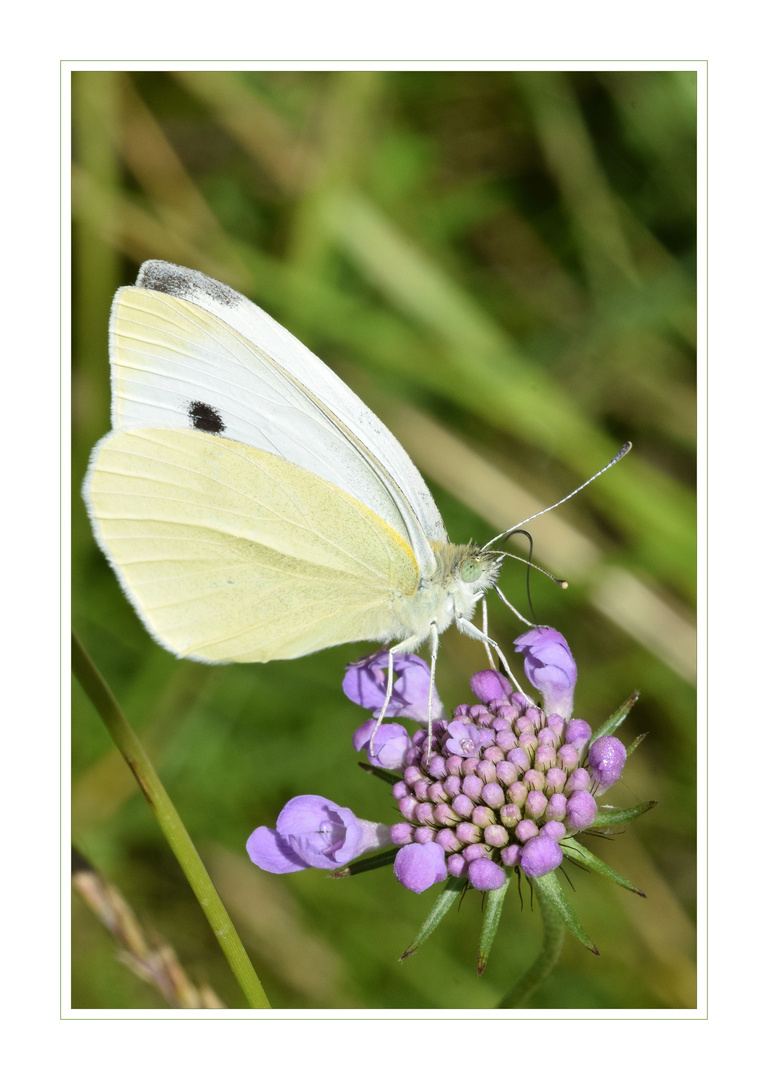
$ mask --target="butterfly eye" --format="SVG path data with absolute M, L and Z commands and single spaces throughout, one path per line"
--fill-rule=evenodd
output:
M 483 573 L 484 569 L 483 561 L 471 556 L 463 560 L 460 566 L 460 576 L 462 581 L 466 583 L 473 583 L 479 580 Z

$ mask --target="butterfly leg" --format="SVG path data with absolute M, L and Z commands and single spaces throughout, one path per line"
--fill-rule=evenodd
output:
M 457 618 L 456 623 L 460 630 L 472 639 L 482 641 L 487 649 L 494 649 L 507 675 L 518 691 L 524 695 L 528 701 L 533 702 L 529 695 L 522 688 L 516 678 L 509 663 L 497 643 L 482 630 L 472 624 L 469 620 L 462 618 Z
M 483 642 L 488 659 L 490 667 L 495 669 L 496 663 L 487 641 L 488 633 L 488 616 L 487 603 L 484 595 L 481 600 L 482 608 L 482 631 L 485 639 Z
M 388 667 L 387 684 L 384 701 L 378 714 L 374 728 L 370 738 L 370 748 L 372 754 L 374 751 L 374 740 L 381 724 L 386 714 L 393 692 L 394 678 L 393 655 L 396 648 L 395 646 L 388 651 Z
M 432 747 L 432 712 L 436 678 L 436 665 L 439 642 L 439 633 L 438 635 L 436 624 L 433 622 L 430 626 L 430 642 L 431 646 L 430 669 L 430 676 L 428 710 L 427 762 L 428 765 L 430 759 Z
M 384 701 L 376 719 L 376 723 L 371 738 L 370 745 L 373 752 L 375 737 L 382 722 L 386 715 L 393 691 L 394 681 L 394 663 L 393 658 L 395 653 L 406 653 L 419 646 L 422 639 L 414 636 L 391 647 L 388 651 L 388 664 L 387 683 Z M 431 649 L 430 680 L 428 706 L 428 746 L 431 746 L 433 705 L 436 677 L 436 664 L 439 641 L 439 636 L 434 622 L 429 631 Z

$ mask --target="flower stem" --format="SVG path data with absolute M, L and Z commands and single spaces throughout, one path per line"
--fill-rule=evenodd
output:
M 241 988 L 250 1008 L 268 1010 L 271 1006 L 226 910 L 179 816 L 136 734 L 126 720 L 110 690 L 74 632 L 72 636 L 72 664 L 74 673 L 86 692 L 134 775 L 188 881 Z
M 522 1008 L 538 987 L 544 982 L 559 960 L 565 935 L 566 926 L 560 913 L 555 905 L 551 903 L 544 891 L 538 888 L 536 879 L 530 879 L 535 890 L 542 918 L 543 928 L 543 940 L 539 953 L 531 965 L 499 1003 L 498 1008 L 503 1009 Z

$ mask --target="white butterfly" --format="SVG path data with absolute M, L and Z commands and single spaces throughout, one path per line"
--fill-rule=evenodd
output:
M 496 649 L 495 643 L 471 622 L 477 603 L 495 583 L 504 553 L 470 545 L 452 545 L 436 506 L 418 470 L 389 430 L 329 368 L 261 309 L 230 288 L 198 272 L 155 260 L 143 264 L 135 286 L 120 289 L 114 299 L 110 327 L 113 430 L 94 447 L 83 491 L 97 540 L 132 604 L 154 638 L 178 656 L 209 662 L 258 662 L 295 657 L 348 641 L 392 642 L 395 651 L 412 651 L 429 637 L 434 665 L 439 634 L 452 624 Z

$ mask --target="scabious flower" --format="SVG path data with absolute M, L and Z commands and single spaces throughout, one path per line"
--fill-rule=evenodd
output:
M 401 776 L 392 789 L 405 822 L 392 829 L 392 842 L 400 847 L 394 867 L 400 883 L 418 892 L 447 875 L 467 879 L 471 887 L 485 892 L 499 888 L 507 881 L 506 870 L 517 867 L 530 879 L 546 875 L 562 863 L 565 841 L 594 823 L 598 808 L 594 797 L 618 780 L 627 754 L 617 738 L 598 739 L 598 752 L 587 751 L 592 731 L 583 720 L 570 720 L 577 669 L 568 645 L 559 632 L 547 627 L 531 629 L 516 640 L 516 648 L 523 653 L 527 676 L 543 698 L 544 708 L 536 706 L 497 671 L 478 672 L 470 682 L 479 704 L 458 706 L 451 721 L 433 722 L 431 741 L 426 731 L 417 731 L 402 759 Z M 443 862 L 437 859 L 437 850 L 443 850 Z
M 392 793 L 402 819 L 391 826 L 361 821 L 350 810 L 315 795 L 290 800 L 278 818 L 276 829 L 257 828 L 246 845 L 251 859 L 264 869 L 281 874 L 313 866 L 337 871 L 357 856 L 394 845 L 394 875 L 404 887 L 419 894 L 440 881 L 490 894 L 506 888 L 511 874 L 520 872 L 551 896 L 558 890 L 556 906 L 561 914 L 569 908 L 553 876 L 565 856 L 639 892 L 577 842 L 577 834 L 597 824 L 625 823 L 654 804 L 625 811 L 599 810 L 596 799 L 619 780 L 628 753 L 613 733 L 636 699 L 636 694 L 595 734 L 583 719 L 571 719 L 577 669 L 566 640 L 552 628 L 538 626 L 521 635 L 514 644 L 523 657 L 527 677 L 542 699 L 540 707 L 495 670 L 480 671 L 470 679 L 476 703 L 459 705 L 449 718 L 435 693 L 429 711 L 430 672 L 419 657 L 395 653 L 393 691 L 385 709 L 389 656 L 384 652 L 349 668 L 343 684 L 346 695 L 374 713 L 352 737 L 355 750 L 364 750 L 373 769 L 393 782 Z M 420 727 L 411 735 L 402 724 L 382 722 L 381 715 L 416 720 Z M 582 942 L 593 948 L 573 917 L 565 921 Z
M 292 798 L 279 814 L 275 829 L 260 826 L 249 836 L 246 846 L 249 857 L 258 867 L 273 873 L 289 873 L 313 867 L 323 869 L 336 869 L 365 853 L 389 845 L 389 828 L 356 818 L 351 810 L 339 806 L 333 801 L 314 795 L 305 795 Z

